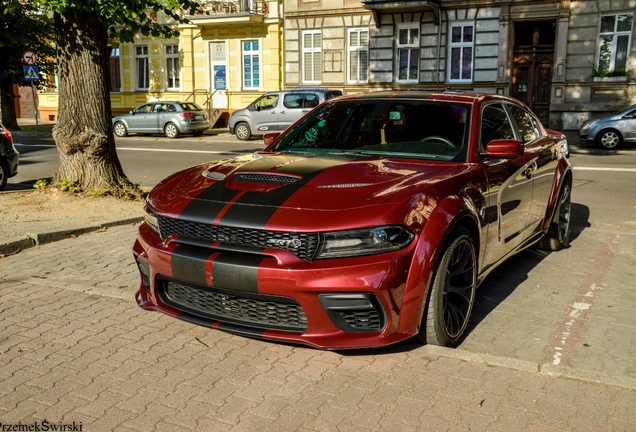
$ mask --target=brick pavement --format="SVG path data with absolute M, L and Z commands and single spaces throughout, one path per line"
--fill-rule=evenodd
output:
M 581 373 L 574 367 L 555 366 L 532 357 L 495 355 L 499 351 L 481 352 L 467 344 L 455 350 L 404 343 L 390 349 L 334 352 L 259 341 L 210 330 L 137 308 L 132 296 L 139 281 L 130 252 L 136 227 L 122 226 L 34 248 L 0 260 L 0 423 L 7 425 L 47 421 L 56 425 L 81 425 L 84 431 L 266 430 L 323 431 L 331 430 L 530 431 L 636 431 L 636 388 L 629 376 L 610 375 L 591 369 Z M 520 280 L 512 294 L 496 303 L 495 323 L 484 317 L 479 325 L 491 330 L 507 312 L 519 315 L 534 293 Z M 537 262 L 532 274 L 540 267 L 557 265 L 549 259 Z M 503 346 L 504 339 L 492 336 L 491 346 Z M 566 305 L 572 298 L 572 293 L 563 300 Z M 568 255 L 553 254 L 567 261 Z M 563 311 L 557 311 L 557 324 Z

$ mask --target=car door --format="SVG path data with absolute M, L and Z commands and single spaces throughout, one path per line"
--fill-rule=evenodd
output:
M 148 103 L 140 106 L 134 110 L 133 109 L 132 115 L 127 116 L 126 119 L 128 127 L 127 127 L 129 132 L 147 132 L 147 123 L 149 120 L 149 116 L 151 113 L 153 105 L 152 103 Z
M 558 150 L 555 142 L 546 135 L 537 118 L 533 113 L 522 107 L 510 104 L 509 108 L 525 147 L 525 151 L 532 163 L 530 173 L 532 177 L 533 186 L 527 225 L 524 237 L 529 238 L 541 229 L 546 215 L 547 207 L 552 190 L 558 157 Z
M 254 102 L 253 110 L 250 110 L 250 114 L 253 124 L 252 130 L 259 134 L 263 134 L 268 132 L 280 130 L 278 126 L 280 109 L 279 104 L 279 94 L 266 94 Z
M 283 96 L 283 106 L 279 115 L 279 130 L 284 130 L 286 129 L 319 104 L 319 97 L 317 94 L 309 93 L 288 93 Z
M 533 155 L 525 152 L 521 156 L 510 159 L 498 159 L 483 157 L 483 163 L 488 179 L 488 184 L 486 218 L 489 224 L 487 239 L 486 251 L 483 262 L 485 267 L 493 264 L 501 257 L 506 255 L 520 245 L 524 239 L 528 223 L 533 186 L 532 169 L 534 160 Z M 482 108 L 480 142 L 481 151 L 485 150 L 489 141 L 496 139 L 519 139 L 510 114 L 502 102 L 488 104 Z
M 625 141 L 630 142 L 636 142 L 636 108 L 623 116 L 624 125 L 624 129 L 623 136 Z

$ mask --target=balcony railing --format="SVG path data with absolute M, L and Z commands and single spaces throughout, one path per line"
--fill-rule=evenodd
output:
M 269 14 L 269 5 L 268 1 L 262 0 L 203 0 L 201 3 L 201 12 L 198 16 L 207 14 L 212 15 L 221 15 L 242 14 L 240 15 L 252 14 L 266 16 Z

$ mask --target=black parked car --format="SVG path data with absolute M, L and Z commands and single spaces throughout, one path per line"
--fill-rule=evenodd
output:
M 0 123 L 0 191 L 5 188 L 8 178 L 15 176 L 17 174 L 18 166 L 19 152 L 14 148 L 11 132 Z

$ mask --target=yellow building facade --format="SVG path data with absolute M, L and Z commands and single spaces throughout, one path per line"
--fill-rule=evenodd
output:
M 241 0 L 237 1 L 209 1 L 204 4 L 205 14 L 189 16 L 190 24 L 178 26 L 181 36 L 171 39 L 160 39 L 138 36 L 133 43 L 110 48 L 110 62 L 111 100 L 113 115 L 127 112 L 144 103 L 154 100 L 170 100 L 195 102 L 210 112 L 211 124 L 223 127 L 232 111 L 245 107 L 264 92 L 283 89 L 283 34 L 282 3 L 278 1 Z M 53 89 L 39 94 L 38 108 L 41 120 L 57 120 L 58 93 Z

